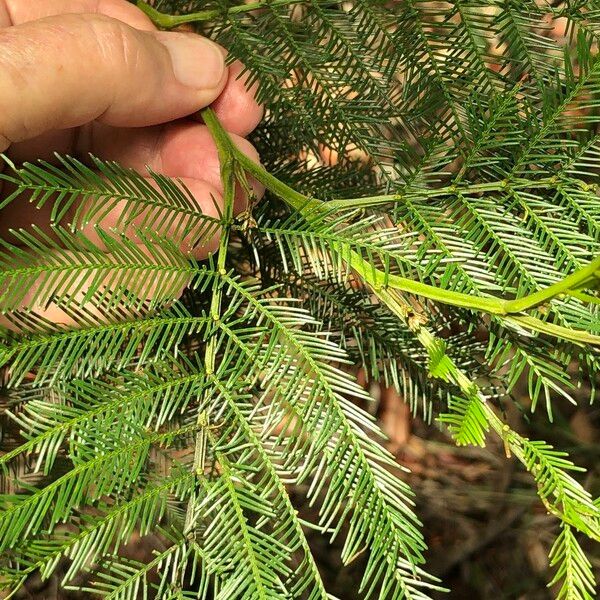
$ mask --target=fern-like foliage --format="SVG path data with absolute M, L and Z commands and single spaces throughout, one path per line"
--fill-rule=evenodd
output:
M 555 572 L 551 585 L 561 600 L 594 598 L 594 572 L 579 542 L 581 535 L 600 541 L 600 505 L 576 478 L 579 470 L 561 450 L 513 431 L 503 420 L 502 407 L 519 381 L 527 380 L 532 412 L 543 402 L 550 420 L 556 403 L 575 402 L 573 391 L 587 383 L 594 394 L 600 370 L 600 180 L 600 65 L 597 55 L 600 13 L 594 1 L 541 3 L 525 0 L 378 1 L 266 0 L 246 5 L 223 0 L 162 0 L 140 6 L 162 27 L 191 22 L 220 41 L 245 65 L 268 112 L 254 139 L 266 168 L 254 164 L 232 145 L 210 109 L 203 113 L 223 160 L 224 205 L 204 215 L 185 186 L 154 173 L 140 174 L 94 158 L 58 158 L 55 163 L 6 164 L 1 178 L 11 192 L 0 201 L 50 208 L 51 232 L 25 227 L 0 240 L 0 380 L 6 397 L 0 465 L 5 483 L 0 501 L 0 582 L 10 594 L 36 573 L 47 579 L 66 561 L 61 586 L 83 585 L 84 592 L 106 598 L 301 599 L 330 598 L 305 535 L 309 527 L 331 540 L 342 538 L 342 563 L 363 559 L 363 581 L 352 597 L 425 600 L 441 588 L 425 567 L 426 545 L 412 494 L 369 409 L 372 400 L 351 373 L 362 367 L 369 378 L 397 387 L 414 412 L 442 425 L 457 443 L 483 446 L 492 434 L 531 474 L 541 502 L 561 527 L 549 557 Z M 264 183 L 268 195 L 248 214 L 233 216 L 232 184 L 247 173 Z M 153 533 L 161 543 L 146 563 L 124 557 L 123 548 L 133 536 Z M 217 253 L 201 264 L 188 251 L 217 237 L 222 239 Z M 297 512 L 298 494 L 315 506 L 314 523 Z M 47 319 L 49 307 L 64 316 L 63 323 Z

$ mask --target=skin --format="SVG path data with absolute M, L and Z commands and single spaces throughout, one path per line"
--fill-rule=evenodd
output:
M 216 149 L 207 129 L 194 114 L 210 104 L 235 142 L 249 157 L 258 162 L 256 150 L 244 139 L 262 119 L 262 109 L 254 99 L 254 89 L 247 90 L 240 62 L 225 67 L 226 50 L 191 32 L 159 32 L 142 12 L 124 0 L 0 0 L 0 150 L 16 163 L 41 159 L 54 162 L 54 153 L 68 154 L 87 162 L 90 153 L 102 159 L 114 160 L 145 175 L 147 166 L 159 173 L 182 180 L 192 193 L 200 209 L 209 214 L 215 214 L 223 192 Z M 50 206 L 38 211 L 22 197 L 0 211 L 0 238 L 11 239 L 10 230 L 34 224 L 49 232 Z M 37 313 L 55 323 L 73 324 L 71 318 L 53 304 L 34 308 Z M 217 247 L 218 240 L 212 240 L 201 248 L 181 248 L 198 259 L 204 258 Z M 105 229 L 114 225 L 118 217 L 118 208 L 97 224 Z M 245 194 L 239 189 L 236 195 L 236 211 L 244 210 L 246 202 Z M 259 198 L 265 190 L 257 182 L 250 181 L 255 193 Z M 14 328 L 5 317 L 0 316 L 0 325 Z M 85 231 L 94 240 L 92 223 Z M 3 196 L 11 192 L 5 187 L 0 192 Z

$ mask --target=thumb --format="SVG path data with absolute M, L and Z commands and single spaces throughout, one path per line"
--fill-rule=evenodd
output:
M 95 14 L 68 14 L 34 21 L 0 30 L 0 151 L 4 150 L 13 142 L 27 140 L 50 130 L 71 128 L 96 120 L 110 125 L 131 127 L 153 125 L 190 115 L 215 100 L 227 82 L 227 71 L 224 60 L 225 52 L 220 46 L 198 35 L 182 33 L 139 31 L 115 19 Z

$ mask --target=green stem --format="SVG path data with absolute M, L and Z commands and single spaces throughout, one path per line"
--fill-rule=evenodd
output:
M 417 190 L 414 195 L 426 198 L 433 198 L 454 195 L 458 193 L 472 194 L 503 191 L 510 189 L 525 189 L 534 186 L 539 189 L 553 188 L 557 186 L 558 180 L 555 176 L 542 178 L 533 182 L 531 180 L 519 178 L 476 184 L 452 185 L 438 188 L 424 189 Z M 405 194 L 397 193 L 354 199 L 335 199 L 328 202 L 328 207 L 337 209 L 363 207 L 402 202 L 405 198 Z
M 202 110 L 202 117 L 216 144 L 220 163 L 220 170 L 223 187 L 223 219 L 224 225 L 219 243 L 216 266 L 218 274 L 226 274 L 226 262 L 233 215 L 235 194 L 234 147 L 228 135 L 220 125 L 216 116 L 210 107 Z M 208 423 L 206 413 L 199 409 L 197 417 L 198 430 L 196 436 L 193 470 L 199 478 L 204 475 L 204 464 Z M 212 335 L 206 343 L 204 359 L 204 372 L 209 376 L 215 371 L 217 348 L 217 335 Z M 222 286 L 220 281 L 216 280 L 213 288 L 210 309 L 211 318 L 216 322 L 221 320 Z M 196 513 L 195 506 L 198 500 L 198 490 L 195 490 L 188 504 L 186 515 L 185 530 L 190 532 L 194 525 L 193 520 Z M 207 388 L 205 395 L 207 402 L 213 391 Z
M 583 330 L 573 329 L 547 322 L 529 315 L 509 315 L 504 318 L 507 322 L 512 323 L 529 330 L 536 331 L 558 338 L 574 342 L 580 344 L 586 344 L 600 346 L 600 336 L 588 332 Z
M 597 257 L 586 266 L 556 283 L 541 290 L 519 299 L 511 300 L 506 302 L 506 309 L 508 313 L 518 313 L 540 305 L 560 295 L 587 285 L 600 277 L 600 257 Z
M 309 221 L 319 219 L 325 204 L 323 201 L 309 197 L 295 190 L 275 177 L 260 165 L 251 160 L 247 155 L 235 148 L 234 149 L 237 162 L 258 181 L 292 208 L 303 215 Z
M 600 269 L 600 257 L 596 258 L 587 266 L 558 282 L 539 291 L 519 299 L 510 300 L 492 297 L 482 297 L 444 289 L 397 275 L 384 272 L 376 268 L 355 251 L 334 243 L 332 249 L 378 294 L 388 288 L 424 297 L 437 302 L 505 317 L 512 323 L 528 329 L 578 343 L 600 345 L 600 337 L 584 331 L 559 326 L 528 315 L 520 315 L 523 311 L 533 308 L 573 289 L 579 288 L 599 277 Z M 228 148 L 235 160 L 243 169 L 310 222 L 320 220 L 325 212 L 329 214 L 336 209 L 335 202 L 326 202 L 301 194 L 269 173 L 260 165 L 256 163 L 231 143 L 227 134 L 212 112 L 208 110 L 203 113 L 219 147 Z M 505 182 L 483 184 L 471 187 L 477 191 L 505 189 Z M 456 192 L 456 188 L 450 187 L 432 192 L 443 194 Z M 554 177 L 544 183 L 555 184 Z M 514 185 L 527 185 L 518 180 Z M 350 201 L 341 200 L 338 204 Z
M 369 284 L 378 289 L 386 287 L 425 297 L 431 300 L 455 306 L 503 316 L 517 314 L 540 305 L 572 289 L 576 289 L 598 277 L 600 270 L 600 257 L 596 258 L 587 266 L 558 282 L 539 291 L 521 298 L 512 300 L 490 297 L 481 297 L 439 288 L 434 286 L 377 270 L 356 252 L 346 252 L 350 266 Z M 236 148 L 234 148 L 237 162 L 256 179 L 295 210 L 299 212 L 309 221 L 320 219 L 324 211 L 331 212 L 347 203 L 353 202 L 353 206 L 357 206 L 356 201 L 346 200 L 337 200 L 326 202 L 301 194 L 276 178 Z M 491 191 L 505 189 L 506 182 L 480 184 L 468 187 L 471 192 Z M 430 196 L 455 193 L 457 188 L 453 186 L 431 191 Z M 554 186 L 557 180 L 549 178 L 541 183 Z M 600 337 L 592 335 L 593 342 L 587 339 L 588 343 L 600 344 Z M 510 184 L 518 186 L 532 185 L 517 181 Z M 388 203 L 390 198 L 398 198 L 398 196 L 382 196 Z M 375 198 L 366 198 L 365 204 L 374 202 Z M 525 325 L 534 323 L 530 321 L 520 323 Z M 543 322 L 539 320 L 537 330 Z
M 221 178 L 223 186 L 223 221 L 225 225 L 220 241 L 217 258 L 217 272 L 225 270 L 230 231 L 233 218 L 235 190 L 235 176 L 234 165 L 236 158 L 235 148 L 229 136 L 222 127 L 212 109 L 206 108 L 200 113 L 216 144 L 220 164 Z M 220 319 L 221 290 L 219 285 L 215 290 L 211 303 L 211 314 L 214 319 Z M 211 368 L 208 373 L 213 373 Z
M 261 0 L 224 9 L 211 9 L 183 15 L 173 15 L 160 12 L 142 0 L 138 0 L 137 5 L 152 21 L 156 26 L 162 29 L 171 29 L 185 24 L 197 22 L 202 22 L 214 20 L 225 15 L 229 16 L 244 13 L 263 8 L 291 5 L 304 2 L 307 0 Z
M 426 297 L 431 300 L 463 308 L 467 308 L 498 315 L 506 314 L 505 306 L 507 301 L 498 298 L 473 296 L 462 293 L 444 289 L 393 274 L 386 273 L 375 268 L 359 254 L 354 251 L 346 252 L 346 259 L 349 264 L 361 277 L 367 283 L 376 291 L 388 288 Z

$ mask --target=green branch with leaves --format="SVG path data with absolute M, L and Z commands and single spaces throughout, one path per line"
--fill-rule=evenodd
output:
M 154 172 L 143 175 L 94 157 L 21 164 L 6 163 L 0 179 L 9 191 L 0 202 L 0 210 L 19 201 L 50 212 L 52 235 L 30 226 L 11 232 L 0 244 L 0 389 L 5 397 L 0 467 L 5 485 L 0 500 L 0 588 L 13 598 L 36 572 L 45 580 L 62 572 L 60 583 L 106 598 L 299 599 L 333 598 L 309 540 L 314 533 L 341 547 L 341 562 L 361 569 L 361 583 L 352 593 L 362 598 L 427 600 L 444 587 L 426 568 L 427 546 L 414 496 L 373 415 L 373 399 L 352 373 L 362 369 L 368 381 L 393 385 L 408 404 L 445 431 L 457 445 L 499 445 L 528 471 L 540 502 L 556 523 L 557 537 L 549 550 L 550 586 L 560 600 L 591 600 L 596 587 L 593 565 L 580 540 L 600 541 L 600 503 L 579 480 L 582 469 L 552 444 L 528 438 L 504 411 L 520 381 L 527 380 L 532 413 L 544 397 L 549 419 L 588 385 L 593 398 L 600 371 L 600 180 L 598 11 L 593 2 L 542 6 L 528 2 L 381 3 L 376 1 L 269 0 L 247 3 L 164 0 L 157 4 L 136 3 L 160 29 L 192 25 L 220 41 L 245 67 L 267 109 L 265 120 L 253 137 L 262 166 L 238 149 L 210 107 L 200 114 L 218 149 L 224 200 L 215 217 L 201 212 L 186 186 Z M 136 534 L 155 534 L 161 543 L 147 562 L 127 559 L 123 549 Z M 253 178 L 267 189 L 265 198 L 234 215 L 236 187 L 250 193 Z M 544 21 L 569 23 L 563 39 L 542 35 L 533 26 Z M 184 250 L 210 243 L 217 235 L 219 248 L 203 263 Z M 57 306 L 73 326 L 50 321 L 39 310 Z M 110 228 L 101 223 L 117 208 L 120 216 Z

